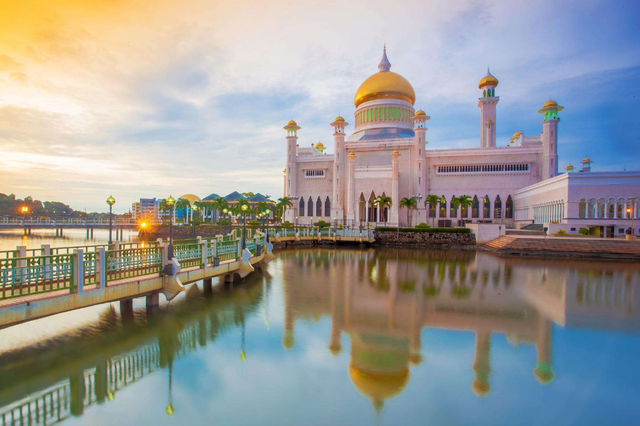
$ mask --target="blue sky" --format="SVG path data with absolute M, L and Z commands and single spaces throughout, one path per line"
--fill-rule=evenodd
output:
M 104 210 L 107 195 L 117 197 L 116 212 L 125 212 L 136 198 L 251 191 L 281 196 L 285 149 L 283 125 L 292 117 L 299 122 L 301 147 L 320 141 L 332 148 L 331 122 L 338 113 L 353 122 L 353 97 L 359 84 L 375 71 L 385 42 L 393 69 L 410 80 L 417 94 L 416 106 L 431 116 L 427 138 L 432 148 L 478 147 L 479 138 L 478 82 L 489 66 L 500 82 L 497 127 L 498 145 L 505 145 L 516 130 L 533 136 L 542 130 L 538 110 L 550 98 L 564 106 L 559 129 L 560 166 L 577 163 L 587 154 L 594 162 L 594 170 L 638 169 L 640 129 L 636 118 L 640 112 L 640 3 L 631 1 L 409 1 L 400 6 L 391 2 L 240 1 L 220 4 L 202 0 L 179 2 L 141 0 L 87 3 L 70 0 L 52 4 L 43 1 L 27 7 L 20 2 L 2 1 L 0 47 L 0 192 L 64 201 L 79 209 Z

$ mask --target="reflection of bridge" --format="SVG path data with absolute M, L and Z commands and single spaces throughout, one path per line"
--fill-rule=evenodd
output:
M 4 355 L 22 360 L 15 363 L 0 357 L 0 373 L 4 379 L 0 382 L 0 416 L 2 426 L 15 425 L 40 424 L 44 425 L 58 423 L 71 416 L 81 416 L 87 408 L 116 398 L 119 391 L 157 370 L 168 368 L 171 375 L 174 360 L 205 346 L 227 330 L 237 327 L 244 327 L 245 319 L 264 294 L 265 289 L 255 281 L 247 281 L 242 291 L 234 290 L 225 291 L 220 297 L 195 300 L 171 309 L 169 313 L 149 317 L 147 325 L 143 328 L 126 327 L 122 329 L 115 324 L 119 319 L 113 308 L 108 307 L 94 336 L 89 338 L 78 351 L 79 338 L 65 349 L 50 352 L 45 349 L 42 353 Z M 190 290 L 188 297 L 193 298 L 194 292 Z M 173 408 L 170 400 L 166 410 Z M 43 363 L 41 357 L 47 357 L 47 362 Z M 50 366 L 55 366 L 53 373 Z
M 157 305 L 160 292 L 170 300 L 184 289 L 184 284 L 204 279 L 209 287 L 213 277 L 224 276 L 227 281 L 233 280 L 235 276 L 244 277 L 254 270 L 254 264 L 266 263 L 273 258 L 272 247 L 265 235 L 257 230 L 252 237 L 246 239 L 246 248 L 242 248 L 242 238 L 235 238 L 235 233 L 210 238 L 176 242 L 173 246 L 173 258 L 169 259 L 169 245 L 160 242 L 121 244 L 115 247 L 105 245 L 97 246 L 52 248 L 48 246 L 28 250 L 24 247 L 9 251 L 0 252 L 0 327 L 93 305 L 121 300 L 130 309 L 132 298 L 146 296 L 148 305 Z
M 358 390 L 371 399 L 376 410 L 381 409 L 385 400 L 401 392 L 410 380 L 410 366 L 422 363 L 421 333 L 424 327 L 475 332 L 476 336 L 475 358 L 471 367 L 476 375 L 471 387 L 476 395 L 486 395 L 490 392 L 491 355 L 491 335 L 502 332 L 512 344 L 530 343 L 536 346 L 537 360 L 532 367 L 536 379 L 544 384 L 554 379 L 552 356 L 552 324 L 640 331 L 640 272 L 635 265 L 544 260 L 520 263 L 482 253 L 468 252 L 430 252 L 427 258 L 419 251 L 381 249 L 366 251 L 335 251 L 327 249 L 320 252 L 310 250 L 279 253 L 279 260 L 288 272 L 284 279 L 285 311 L 284 347 L 289 348 L 295 344 L 294 326 L 297 319 L 317 319 L 322 315 L 330 315 L 332 324 L 328 348 L 335 355 L 342 350 L 341 333 L 349 335 L 351 351 L 350 377 Z
M 68 218 L 48 218 L 26 219 L 4 217 L 0 219 L 0 229 L 19 228 L 39 229 L 80 228 L 109 228 L 109 219 L 96 218 L 92 219 Z M 139 221 L 126 218 L 114 218 L 111 225 L 118 228 L 133 228 L 137 229 L 139 226 Z M 160 221 L 149 223 L 149 225 L 161 225 Z

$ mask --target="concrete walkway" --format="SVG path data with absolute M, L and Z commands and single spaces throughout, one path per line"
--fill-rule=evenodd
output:
M 504 236 L 481 245 L 481 248 L 504 255 L 558 256 L 573 257 L 592 257 L 618 259 L 631 259 L 640 260 L 640 241 L 628 241 L 621 239 L 607 239 L 583 237 L 579 238 L 563 237 L 546 237 Z

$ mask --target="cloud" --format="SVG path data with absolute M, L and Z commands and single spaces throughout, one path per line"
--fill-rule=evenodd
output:
M 248 190 L 280 195 L 285 146 L 282 125 L 293 117 L 301 124 L 301 147 L 320 141 L 332 146 L 330 123 L 338 113 L 347 118 L 353 113 L 353 96 L 359 84 L 375 70 L 385 41 L 393 67 L 414 85 L 418 105 L 432 117 L 428 138 L 431 148 L 470 147 L 478 145 L 477 83 L 489 64 L 500 81 L 497 132 L 502 144 L 516 129 L 532 135 L 540 132 L 539 106 L 551 97 L 566 107 L 562 115 L 560 147 L 561 161 L 598 150 L 601 167 L 625 167 L 621 152 L 637 152 L 634 119 L 638 112 L 637 89 L 640 48 L 634 17 L 638 10 L 632 3 L 614 6 L 597 1 L 567 2 L 476 2 L 457 0 L 445 2 L 411 2 L 402 7 L 382 1 L 340 3 L 338 14 L 335 4 L 287 1 L 272 3 L 245 0 L 225 4 L 199 0 L 183 2 L 137 0 L 133 2 L 34 1 L 29 7 L 18 2 L 5 7 L 0 22 L 5 29 L 0 36 L 0 167 L 3 191 L 45 199 L 59 199 L 80 208 L 102 209 L 106 191 L 117 197 L 120 211 L 137 198 L 190 192 L 203 195 Z

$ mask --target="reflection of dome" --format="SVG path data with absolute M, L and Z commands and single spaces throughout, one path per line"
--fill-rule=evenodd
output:
M 475 379 L 472 383 L 472 388 L 476 396 L 480 396 L 481 397 L 486 396 L 489 392 L 491 388 L 489 383 Z
M 534 374 L 538 380 L 542 384 L 546 384 L 554 379 L 554 374 L 551 367 L 548 363 L 538 363 L 537 367 L 534 370 Z
M 400 393 L 405 387 L 409 380 L 409 372 L 407 368 L 395 373 L 375 373 L 362 370 L 351 363 L 349 367 L 349 374 L 352 381 L 359 392 L 371 399 L 377 411 L 381 409 L 385 400 L 393 397 Z
M 329 345 L 329 349 L 332 354 L 332 355 L 336 356 L 340 354 L 342 347 L 340 342 L 337 342 L 339 343 Z
M 411 355 L 410 353 L 409 359 L 412 366 L 416 366 L 422 363 L 423 361 L 423 356 L 419 353 L 412 353 Z
M 200 197 L 196 196 L 198 195 L 190 194 L 185 194 L 178 198 L 183 198 L 188 200 L 192 206 L 196 201 L 201 201 Z
M 290 349 L 293 347 L 295 339 L 292 331 L 287 331 L 284 336 L 282 344 L 286 349 Z

